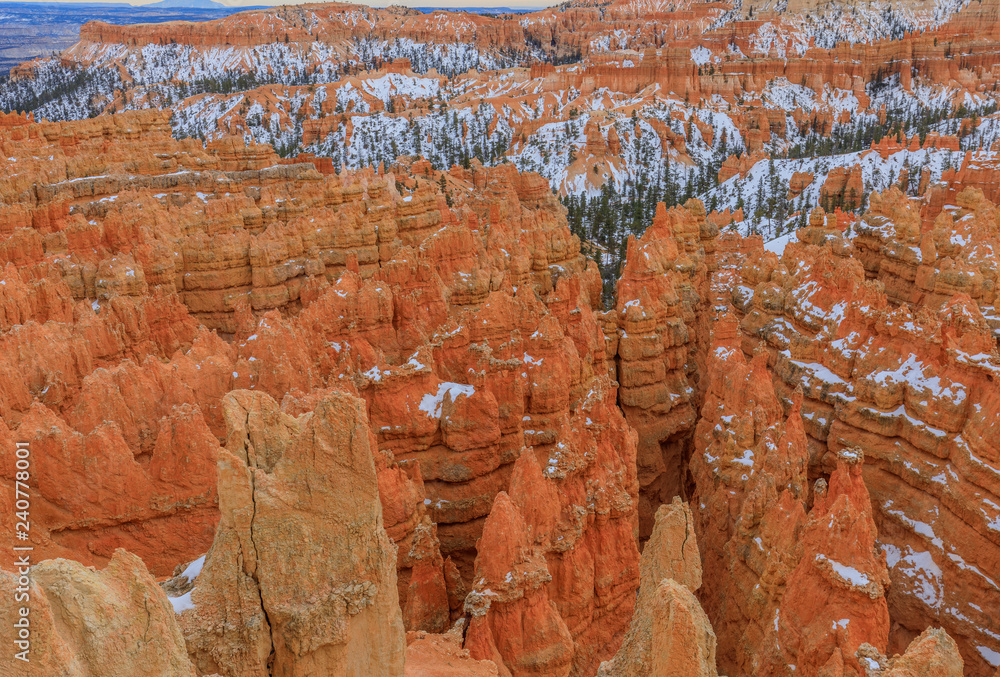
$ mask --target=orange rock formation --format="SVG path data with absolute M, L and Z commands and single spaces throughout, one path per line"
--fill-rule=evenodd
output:
M 107 675 L 111 653 L 167 674 L 619 675 L 625 674 L 992 675 L 1000 650 L 993 609 L 1000 607 L 1000 460 L 993 442 L 1000 417 L 996 248 L 1000 246 L 991 154 L 977 152 L 911 199 L 896 188 L 872 196 L 857 222 L 842 212 L 865 191 L 861 165 L 832 169 L 819 187 L 822 204 L 780 256 L 764 250 L 760 239 L 718 234 L 740 211 L 708 215 L 698 199 L 657 214 L 642 236 L 630 238 L 612 310 L 600 309 L 601 283 L 545 179 L 507 164 L 436 171 L 424 160 L 338 174 L 328 158 L 281 158 L 272 148 L 224 136 L 208 143 L 171 138 L 168 114 L 145 110 L 62 124 L 5 115 L 0 124 L 0 386 L 0 525 L 12 523 L 15 442 L 33 448 L 31 545 L 36 560 L 65 557 L 36 566 L 43 672 L 76 663 Z M 304 49 L 318 39 L 339 56 L 359 34 L 443 45 L 459 38 L 481 50 L 540 43 L 554 55 L 589 54 L 584 64 L 511 70 L 511 82 L 539 85 L 501 102 L 512 110 L 541 96 L 544 115 L 511 125 L 517 146 L 561 115 L 562 92 L 671 92 L 724 101 L 748 151 L 723 161 L 718 178 L 746 177 L 770 139 L 788 138 L 786 112 L 757 105 L 766 81 L 780 77 L 818 93 L 835 86 L 869 106 L 865 84 L 877 76 L 955 81 L 967 92 L 992 85 L 996 33 L 975 28 L 996 12 L 995 2 L 967 8 L 943 28 L 894 40 L 743 58 L 762 22 L 745 17 L 708 32 L 725 7 L 710 2 L 673 7 L 578 3 L 518 20 L 333 5 L 238 14 L 200 28 L 88 24 L 67 59 L 85 61 L 107 44 L 253 48 L 276 41 Z M 714 129 L 695 117 L 620 126 L 595 114 L 580 128 L 584 154 L 567 172 L 603 186 L 627 146 L 649 132 L 683 165 L 691 137 L 714 141 Z M 121 617 L 101 646 L 56 618 L 74 594 L 85 614 Z M 302 132 L 321 140 L 338 124 L 335 95 Z M 799 171 L 787 183 L 790 198 L 815 189 L 813 175 Z M 921 141 L 885 139 L 868 152 L 883 158 Z M 620 29 L 631 52 L 602 54 L 601 40 Z M 826 111 L 809 123 L 826 132 L 842 117 Z M 733 57 L 695 64 L 695 47 Z M 147 644 L 127 643 L 148 613 Z M 956 137 L 928 136 L 925 147 L 958 146 Z M 254 94 L 271 101 L 290 94 L 269 85 Z M 650 17 L 675 27 L 674 35 L 653 33 Z M 413 74 L 402 61 L 384 65 L 383 73 Z M 172 574 L 164 586 L 177 618 L 152 580 Z M 388 105 L 368 94 L 364 103 L 389 116 Z M 131 88 L 110 109 L 139 103 Z M 219 129 L 243 133 L 238 113 Z M 961 48 L 964 66 L 941 56 Z

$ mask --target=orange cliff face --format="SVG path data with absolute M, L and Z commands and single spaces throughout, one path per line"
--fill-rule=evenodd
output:
M 801 242 L 788 245 L 782 257 L 752 247 L 735 258 L 739 282 L 722 288 L 738 319 L 743 351 L 765 361 L 771 381 L 788 417 L 800 412 L 811 479 L 825 478 L 836 468 L 836 455 L 857 447 L 866 455 L 862 473 L 870 497 L 879 550 L 885 553 L 890 580 L 885 592 L 889 615 L 888 649 L 899 654 L 925 627 L 941 625 L 959 644 L 968 674 L 990 675 L 991 635 L 983 601 L 996 593 L 992 520 L 995 486 L 987 477 L 996 461 L 982 427 L 996 390 L 997 346 L 994 331 L 974 300 L 961 291 L 914 294 L 902 266 L 889 267 L 901 248 L 882 247 L 878 259 L 869 244 L 876 223 L 886 241 L 907 242 L 918 253 L 920 221 L 905 210 L 890 211 L 894 194 L 872 196 L 872 209 L 850 243 L 835 229 L 824 229 L 822 218 L 798 233 Z M 930 281 L 954 264 L 921 257 L 913 262 Z M 707 608 L 720 638 L 720 656 L 726 655 L 725 612 L 716 617 L 710 604 Z M 866 280 L 876 263 L 878 281 Z M 974 223 L 974 209 L 961 223 Z M 934 237 L 928 229 L 925 250 Z
M 282 7 L 260 12 L 240 13 L 213 21 L 197 23 L 140 24 L 136 27 L 117 26 L 98 21 L 88 22 L 81 27 L 80 40 L 85 43 L 117 43 L 133 46 L 178 44 L 196 47 L 226 46 L 247 47 L 278 43 L 308 43 L 318 40 L 332 44 L 345 43 L 356 36 L 365 35 L 384 40 L 402 37 L 418 42 L 470 42 L 482 48 L 524 41 L 523 32 L 517 23 L 492 17 L 467 14 L 456 16 L 445 12 L 427 14 L 399 8 L 375 9 L 344 3 L 323 3 L 306 8 Z
M 785 584 L 801 554 L 800 538 L 808 501 L 805 438 L 795 407 L 786 420 L 767 373 L 765 356 L 757 354 L 749 365 L 731 339 L 724 338 L 728 323 L 720 320 L 717 343 L 713 345 L 710 362 L 714 374 L 703 407 L 703 415 L 695 432 L 695 447 L 689 467 L 695 483 L 695 524 L 706 574 L 700 596 L 719 636 L 719 665 L 724 671 L 755 670 L 759 664 L 762 642 L 781 603 Z M 710 575 L 715 570 L 726 575 Z
M 635 435 L 617 408 L 601 325 L 594 310 L 601 287 L 545 182 L 506 167 L 460 169 L 400 184 L 370 172 L 337 177 L 230 142 L 203 149 L 159 135 L 159 114 L 140 113 L 88 122 L 32 127 L 21 156 L 55 181 L 22 203 L 11 189 L 4 200 L 14 214 L 54 213 L 33 197 L 41 191 L 63 210 L 37 228 L 30 217 L 5 232 L 4 316 L 5 366 L 15 387 L 4 393 L 4 446 L 28 440 L 39 452 L 37 509 L 46 527 L 31 533 L 38 557 L 63 556 L 102 566 L 119 546 L 135 552 L 160 576 L 209 551 L 222 505 L 215 464 L 232 441 L 223 396 L 233 388 L 265 393 L 280 402 L 281 417 L 308 414 L 330 393 L 346 392 L 361 399 L 376 442 L 371 448 L 384 528 L 398 548 L 393 577 L 402 617 L 410 630 L 443 631 L 461 614 L 489 554 L 477 550 L 496 496 L 506 491 L 522 506 L 549 582 L 544 592 L 566 637 L 565 665 L 586 673 L 614 653 L 631 616 L 638 576 Z M 95 169 L 74 163 L 100 128 L 136 130 L 131 139 L 100 136 L 105 160 L 118 156 L 135 167 L 155 167 L 149 175 L 118 174 L 109 162 L 100 167 L 108 176 L 77 176 Z M 70 158 L 46 141 L 55 132 L 81 139 Z M 24 238 L 39 243 L 25 258 L 14 244 Z M 511 651 L 504 659 L 529 666 L 537 659 Z M 442 180 L 459 202 L 450 209 L 439 191 Z M 498 630 L 497 643 L 516 648 L 514 638 Z M 535 503 L 538 490 L 551 497 L 544 505 Z M 67 238 L 82 222 L 86 236 Z M 259 168 L 245 168 L 251 150 Z
M 601 6 L 579 0 L 555 9 L 501 16 L 360 7 L 338 3 L 248 11 L 210 22 L 115 26 L 95 21 L 82 26 L 80 42 L 56 57 L 15 68 L 12 88 L 48 87 L 48 70 L 82 71 L 106 85 L 74 91 L 73 97 L 44 105 L 16 95 L 4 105 L 13 110 L 37 105 L 40 116 L 61 118 L 146 108 L 171 108 L 176 134 L 218 140 L 231 134 L 272 143 L 284 153 L 308 150 L 352 167 L 394 163 L 400 155 L 427 157 L 441 170 L 475 155 L 488 162 L 504 156 L 522 168 L 540 172 L 564 194 L 596 196 L 609 182 L 618 190 L 650 178 L 668 161 L 684 169 L 712 165 L 738 152 L 716 172 L 721 180 L 748 171 L 747 161 L 792 150 L 812 133 L 830 141 L 836 126 L 859 137 L 878 118 L 880 137 L 902 113 L 883 93 L 894 86 L 920 116 L 933 116 L 945 99 L 963 122 L 942 132 L 955 146 L 978 126 L 991 138 L 977 116 L 995 100 L 996 77 L 990 63 L 997 46 L 991 30 L 969 31 L 976 21 L 991 21 L 990 4 L 933 11 L 905 2 L 885 21 L 879 13 L 823 11 L 825 24 L 810 22 L 808 2 L 778 12 L 715 2 L 615 2 Z M 860 170 L 838 168 L 824 180 L 823 194 L 809 195 L 809 207 L 854 204 L 851 191 L 862 193 Z M 801 194 L 801 176 L 790 191 Z
M 648 535 L 657 506 L 680 494 L 685 479 L 680 471 L 687 457 L 686 437 L 695 425 L 699 399 L 698 372 L 699 327 L 708 304 L 707 287 L 709 270 L 714 269 L 714 239 L 719 229 L 706 221 L 702 205 L 695 201 L 669 212 L 659 205 L 653 224 L 640 239 L 629 239 L 627 259 L 617 291 L 616 307 L 605 321 L 609 354 L 615 356 L 620 387 L 619 401 L 628 422 L 639 433 L 638 472 L 640 487 L 640 534 Z
M 883 555 L 875 548 L 876 532 L 868 493 L 861 475 L 863 452 L 858 448 L 842 449 L 828 485 L 817 482 L 813 507 L 801 533 L 802 557 L 788 578 L 780 607 L 775 613 L 773 631 L 768 630 L 764 644 L 774 644 L 766 650 L 762 661 L 765 672 L 782 673 L 791 665 L 800 666 L 805 673 L 828 671 L 832 674 L 860 673 L 862 658 L 856 654 L 864 643 L 881 651 L 888 644 L 889 614 L 885 597 L 889 579 Z
M 601 309 L 602 280 L 554 195 L 618 184 L 651 146 L 679 171 L 717 169 L 719 181 L 752 179 L 757 164 L 811 127 L 824 138 L 855 114 L 871 114 L 868 83 L 898 76 L 901 93 L 932 83 L 958 102 L 994 87 L 992 31 L 974 31 L 968 16 L 989 17 L 993 5 L 971 8 L 935 30 L 819 48 L 784 19 L 728 15 L 722 3 L 578 3 L 513 19 L 336 5 L 270 9 L 193 27 L 87 25 L 66 60 L 120 70 L 124 84 L 106 110 L 157 105 L 153 90 L 130 81 L 131 60 L 146 47 L 230 50 L 246 73 L 263 44 L 311 55 L 298 65 L 310 74 L 357 56 L 359 65 L 334 83 L 270 84 L 224 95 L 204 94 L 177 103 L 174 118 L 155 109 L 55 124 L 12 115 L 0 122 L 0 447 L 6 460 L 19 440 L 32 445 L 35 553 L 103 568 L 92 589 L 131 587 L 165 608 L 149 578 L 178 574 L 163 586 L 179 617 L 154 615 L 155 635 L 179 673 L 337 672 L 529 675 L 655 674 L 681 664 L 693 674 L 845 675 L 992 674 L 1000 652 L 993 610 L 1000 602 L 1000 460 L 992 445 L 999 412 L 995 251 L 999 244 L 992 151 L 971 152 L 952 169 L 921 172 L 917 199 L 894 188 L 872 194 L 870 165 L 905 152 L 958 150 L 966 136 L 885 137 L 850 163 L 816 172 L 804 165 L 782 177 L 780 193 L 822 203 L 783 249 L 719 230 L 755 211 L 734 206 L 710 215 L 700 199 L 657 210 L 641 235 L 629 236 L 611 308 Z M 372 118 L 406 126 L 396 142 L 490 139 L 495 165 L 418 160 L 410 147 L 383 149 L 366 170 L 245 140 L 259 117 L 313 145 L 371 138 Z M 484 70 L 447 78 L 415 60 L 360 55 L 363 39 L 478 50 Z M 205 143 L 171 136 L 184 112 L 208 103 L 224 106 Z M 570 142 L 578 155 L 557 168 L 566 181 L 517 169 L 528 154 Z M 314 498 L 346 467 L 356 490 L 338 513 Z M 289 562 L 288 523 L 323 565 Z M 108 658 L 63 642 L 96 671 Z M 449 121 L 442 129 L 409 125 L 433 111 Z M 581 63 L 533 63 L 532 48 Z M 365 518 L 365 541 L 340 514 Z M 135 601 L 113 608 L 126 618 L 141 614 Z M 847 214 L 856 198 L 868 199 L 865 213 Z M 333 434 L 344 420 L 354 435 Z

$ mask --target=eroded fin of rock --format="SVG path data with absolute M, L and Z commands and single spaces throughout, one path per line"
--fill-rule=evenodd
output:
M 179 614 L 189 651 L 199 671 L 230 677 L 292 675 L 304 677 L 341 674 L 402 675 L 405 641 L 396 584 L 396 551 L 383 526 L 374 459 L 376 447 L 362 401 L 346 393 L 332 392 L 317 403 L 313 411 L 294 418 L 281 412 L 274 400 L 264 393 L 236 390 L 225 397 L 223 410 L 229 436 L 219 462 L 220 525 L 214 542 Z
M 30 568 L 25 604 L 15 603 L 15 592 L 20 585 L 17 574 L 0 569 L 0 589 L 4 602 L 0 607 L 3 629 L 0 634 L 5 646 L 0 661 L 0 674 L 24 677 L 86 676 L 119 677 L 144 677 L 148 675 L 167 677 L 196 677 L 196 673 L 185 649 L 185 643 L 173 609 L 166 596 L 138 557 L 119 548 L 113 555 L 106 568 L 98 570 L 67 559 L 46 560 Z M 19 621 L 26 621 L 28 647 L 14 648 L 19 631 L 14 624 Z M 14 655 L 23 650 L 25 661 Z M 27 616 L 21 614 L 22 607 L 30 610 Z

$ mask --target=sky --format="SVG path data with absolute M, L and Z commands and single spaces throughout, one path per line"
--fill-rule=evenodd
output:
M 375 7 L 385 7 L 389 5 L 402 5 L 408 7 L 462 9 L 468 7 L 508 7 L 520 9 L 539 9 L 556 4 L 563 0 L 399 0 L 327 0 L 338 2 L 350 2 Z M 310 4 L 299 0 L 214 0 L 222 4 L 235 8 L 249 6 Z M 141 2 L 122 0 L 10 0 L 20 2 L 68 2 L 76 4 L 83 2 L 99 2 L 138 6 L 158 1 Z

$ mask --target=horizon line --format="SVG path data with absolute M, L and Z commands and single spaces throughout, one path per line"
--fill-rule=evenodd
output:
M 491 2 L 491 0 L 479 0 L 468 2 L 461 0 L 442 0 L 440 4 L 426 4 L 424 0 L 397 0 L 393 2 L 356 0 L 282 0 L 262 3 L 248 0 L 244 3 L 235 3 L 225 0 L 211 0 L 227 9 L 254 9 L 298 5 L 323 4 L 351 4 L 376 9 L 384 9 L 394 6 L 402 6 L 411 9 L 458 11 L 474 9 L 504 9 L 538 11 L 552 7 L 561 3 L 553 1 L 549 4 L 533 2 L 529 4 L 511 0 Z M 80 5 L 117 5 L 139 9 L 155 4 L 160 0 L 150 0 L 146 2 L 132 2 L 128 0 L 0 0 L 0 5 L 11 4 L 71 4 Z M 175 6 L 168 9 L 212 11 L 213 8 L 192 6 Z

